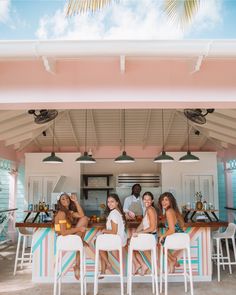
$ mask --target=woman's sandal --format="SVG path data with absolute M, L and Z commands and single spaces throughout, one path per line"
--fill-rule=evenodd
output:
M 144 266 L 142 267 L 141 268 L 141 276 L 144 276 L 147 272 L 149 269 L 147 265 L 146 264 L 144 268 Z
M 177 257 L 174 264 L 175 267 L 180 267 L 181 266 L 180 263 L 179 264 Z
M 75 278 L 78 280 L 80 279 L 80 267 L 76 265 L 73 266 Z
M 138 274 L 140 269 L 141 269 L 141 265 L 140 264 L 137 268 L 133 268 L 134 270 L 133 271 L 133 275 L 134 275 Z

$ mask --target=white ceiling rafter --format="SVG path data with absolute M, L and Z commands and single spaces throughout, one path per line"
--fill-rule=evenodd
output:
M 146 147 L 149 133 L 150 128 L 150 124 L 151 120 L 152 111 L 150 108 L 147 113 L 145 126 L 144 131 L 144 133 L 142 143 L 142 148 L 144 149 Z
M 5 146 L 9 146 L 13 144 L 15 144 L 19 142 L 21 143 L 22 142 L 26 140 L 31 139 L 31 141 L 36 137 L 38 137 L 45 129 L 45 125 L 44 127 L 40 127 L 42 128 L 35 130 L 37 131 L 33 131 L 26 133 L 25 134 L 14 137 L 5 141 Z M 23 149 L 21 149 L 22 145 L 19 150 L 21 150 Z
M 208 131 L 209 137 L 211 137 L 219 140 L 225 143 L 229 143 L 236 146 L 236 138 L 233 138 L 229 136 L 224 135 L 214 131 Z
M 69 109 L 68 111 L 66 111 L 67 116 L 69 123 L 69 124 L 71 128 L 72 133 L 76 146 L 79 152 L 80 150 L 80 146 L 79 141 L 75 132 L 75 130 L 72 120 Z
M 43 125 L 41 129 L 37 132 L 31 132 L 31 133 L 26 135 L 26 136 L 29 135 L 26 138 L 22 137 L 23 140 L 19 140 L 17 141 L 21 142 L 27 139 L 31 139 L 27 142 L 22 144 L 18 150 L 18 151 L 22 151 L 23 149 L 29 145 L 42 134 L 43 131 L 48 131 L 50 127 L 53 123 L 54 119 L 48 123 Z M 58 116 L 55 120 L 60 120 L 64 117 L 65 111 L 61 111 L 58 115 Z M 12 140 L 7 140 L 9 141 L 6 141 L 5 145 L 11 145 Z M 41 126 L 40 124 L 39 126 Z
M 193 128 L 194 127 L 189 124 L 189 135 L 186 129 L 186 131 L 185 138 L 184 136 L 184 141 L 180 149 L 181 151 L 189 149 L 188 148 L 188 136 L 190 137 L 191 132 Z M 191 140 L 189 140 L 189 148 L 192 149 L 190 148 L 191 144 Z
M 202 128 L 204 128 L 208 130 L 213 131 L 217 133 L 223 134 L 236 139 L 236 129 L 228 128 L 230 127 L 223 127 L 220 125 L 208 122 L 206 124 L 202 125 Z
M 236 118 L 236 110 L 234 109 L 218 109 L 214 111 L 216 112 L 212 114 L 219 114 L 227 116 L 225 117 L 230 117 L 232 120 L 232 118 Z
M 94 137 L 93 136 L 95 143 L 96 149 L 98 149 L 99 144 L 97 135 L 98 133 L 97 131 L 95 118 L 94 114 L 94 110 L 88 110 L 88 114 L 90 115 L 91 121 L 91 127 L 93 131 Z
M 7 121 L 18 116 L 22 116 L 21 115 L 26 113 L 26 111 L 24 110 L 17 110 L 9 111 L 11 110 L 7 111 L 9 110 L 5 111 L 0 111 L 0 123 L 5 122 L 3 121 Z
M 168 121 L 168 125 L 166 129 L 165 127 L 164 134 L 164 142 L 163 146 L 165 146 L 168 140 L 168 137 L 172 128 L 173 122 L 175 117 L 176 111 L 177 110 L 173 110 L 170 117 Z M 164 113 L 164 118 L 165 116 L 165 111 Z
M 5 131 L 0 133 L 0 140 L 7 140 L 18 136 L 23 135 L 31 131 L 35 130 L 35 131 L 41 128 L 41 125 L 39 125 L 32 123 L 33 124 L 28 124 L 22 125 L 18 128 L 14 128 L 10 130 Z
M 53 129 L 52 124 L 48 129 L 49 132 L 52 137 L 54 136 L 54 141 L 56 146 L 57 146 L 59 152 L 61 149 L 58 138 L 57 138 L 56 134 L 56 130 L 54 130 L 54 135 L 53 133 Z
M 200 132 L 201 133 L 207 137 L 215 146 L 217 146 L 218 149 L 221 150 L 225 149 L 224 146 L 215 141 L 213 137 L 212 139 L 208 131 L 201 126 L 201 127 L 190 120 L 188 120 L 190 126 L 191 126 L 195 129 L 199 130 Z M 177 111 L 176 114 L 180 117 L 185 121 L 186 121 L 186 118 L 183 112 L 179 111 Z M 221 141 L 220 139 L 219 141 Z
M 32 117 L 28 116 L 26 116 L 24 115 L 26 114 L 14 117 L 13 117 L 9 120 L 7 120 L 1 123 L 0 126 L 0 134 L 4 132 L 20 126 L 32 123 Z
M 223 150 L 225 149 L 224 145 L 224 141 L 223 143 L 222 141 L 215 138 L 210 137 L 208 130 L 205 129 L 199 126 L 196 126 L 193 122 L 189 123 L 196 127 L 197 130 L 200 131 L 200 134 L 204 135 L 210 143 L 211 142 L 215 147 L 216 145 L 216 150 Z
M 42 56 L 42 59 L 44 67 L 47 72 L 51 74 L 56 74 L 56 63 L 55 59 L 51 58 L 53 57 L 48 58 L 47 56 Z
M 209 122 L 229 128 L 234 129 L 236 129 L 236 117 L 230 117 L 223 115 L 222 115 L 218 113 L 214 113 L 207 116 L 207 123 Z

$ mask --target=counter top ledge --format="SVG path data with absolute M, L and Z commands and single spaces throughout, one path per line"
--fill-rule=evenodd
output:
M 209 227 L 213 228 L 226 227 L 228 226 L 228 222 L 224 221 L 218 221 L 220 222 L 213 221 L 215 222 L 191 222 L 185 223 L 185 226 L 188 227 Z M 53 228 L 54 224 L 52 223 L 25 223 L 21 222 L 23 223 L 15 223 L 15 227 L 20 227 L 39 228 Z M 105 226 L 105 222 L 93 223 L 90 222 L 87 228 L 98 227 L 104 228 Z M 127 225 L 128 228 L 135 228 L 141 223 L 139 222 L 128 222 Z

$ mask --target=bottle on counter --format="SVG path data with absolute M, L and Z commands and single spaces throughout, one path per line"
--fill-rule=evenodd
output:
M 47 210 L 45 201 L 43 199 L 42 206 L 42 210 L 45 211 Z
M 43 205 L 41 201 L 39 201 L 38 209 L 39 211 L 43 211 Z
M 206 201 L 203 201 L 203 208 L 204 210 L 208 210 L 208 205 Z

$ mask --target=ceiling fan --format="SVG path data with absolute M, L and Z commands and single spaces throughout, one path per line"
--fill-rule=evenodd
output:
M 56 118 L 58 114 L 58 112 L 57 110 L 43 109 L 39 110 L 35 110 L 31 109 L 32 110 L 28 110 L 28 114 L 34 115 L 34 122 L 37 124 L 43 124 L 48 122 Z
M 206 123 L 206 119 L 205 116 L 210 113 L 213 113 L 215 109 L 184 109 L 184 113 L 187 118 L 193 122 L 199 124 L 204 124 Z

